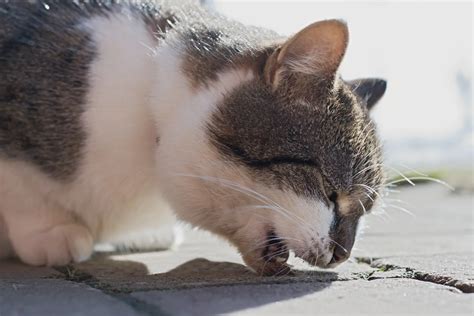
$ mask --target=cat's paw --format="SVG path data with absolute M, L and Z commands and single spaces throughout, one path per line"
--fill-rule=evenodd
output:
M 22 261 L 28 264 L 38 266 L 62 266 L 74 262 L 80 262 L 89 258 L 93 251 L 93 238 L 87 228 L 77 224 L 67 224 L 54 227 L 47 231 L 30 235 L 14 244 L 15 251 Z
M 151 233 L 146 233 L 137 235 L 129 238 L 125 241 L 117 243 L 114 246 L 115 250 L 121 252 L 144 252 L 165 250 L 173 248 L 177 246 L 181 242 L 182 238 L 182 233 L 180 229 L 176 227 L 173 227 L 169 229 L 160 229 L 155 232 Z

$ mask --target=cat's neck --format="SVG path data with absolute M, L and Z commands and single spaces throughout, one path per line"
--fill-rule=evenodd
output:
M 250 67 L 229 67 L 216 72 L 212 78 L 208 78 L 204 83 L 198 85 L 192 74 L 186 71 L 187 55 L 185 51 L 165 43 L 156 50 L 155 60 L 157 69 L 151 94 L 150 103 L 157 125 L 159 137 L 176 128 L 190 131 L 200 128 L 207 118 L 227 94 L 240 85 L 254 78 L 256 73 Z

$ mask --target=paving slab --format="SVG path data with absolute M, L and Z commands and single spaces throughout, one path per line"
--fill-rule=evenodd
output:
M 470 293 L 474 292 L 474 223 L 473 219 L 474 209 L 474 195 L 454 193 L 438 185 L 425 185 L 414 188 L 402 188 L 398 194 L 413 212 L 413 216 L 399 210 L 394 210 L 384 217 L 367 216 L 367 232 L 357 241 L 355 256 L 374 267 L 384 268 L 382 272 L 378 271 L 370 278 L 399 277 L 411 277 L 431 282 L 453 286 L 465 292 Z
M 443 254 L 448 255 L 458 253 L 473 253 L 474 235 L 471 233 L 464 234 L 434 235 L 412 235 L 400 233 L 396 235 L 371 235 L 367 234 L 358 240 L 355 246 L 356 248 L 353 252 L 353 257 L 369 257 L 376 258 L 392 256 L 406 256 L 429 255 Z
M 375 215 L 369 215 L 365 217 L 366 227 L 356 244 L 355 256 L 370 257 L 396 256 L 428 254 L 457 253 L 474 252 L 474 194 L 457 194 L 440 185 L 431 184 L 429 185 L 419 185 L 415 187 L 402 187 L 399 193 L 394 193 L 386 199 L 386 204 L 395 204 L 395 207 L 387 207 L 385 214 Z M 408 214 L 396 207 L 407 208 L 413 215 Z
M 452 286 L 457 288 L 463 292 L 470 293 L 474 293 L 474 254 L 467 253 L 465 254 L 438 255 L 424 256 L 402 257 L 392 257 L 375 260 L 369 264 L 374 267 L 378 267 L 384 270 L 395 270 L 399 271 L 404 269 L 408 273 L 412 273 L 414 278 L 431 282 Z
M 384 200 L 387 205 L 385 216 L 368 216 L 370 229 L 368 230 L 367 234 L 388 233 L 396 233 L 401 231 L 407 233 L 422 233 L 435 234 L 456 232 L 463 231 L 474 231 L 473 221 L 474 194 L 468 194 L 458 193 L 438 184 L 424 184 L 413 187 L 408 185 L 397 188 L 395 192 L 391 193 Z M 401 207 L 406 208 L 411 214 L 396 208 Z
M 156 304 L 163 311 L 169 315 L 286 315 L 325 315 L 329 314 L 350 315 L 381 315 L 385 314 L 404 315 L 410 314 L 423 315 L 472 315 L 474 311 L 474 296 L 459 294 L 447 287 L 425 282 L 407 279 L 388 279 L 390 280 L 356 281 L 338 281 L 330 283 L 319 282 L 292 284 L 274 284 L 209 287 L 204 289 L 199 288 L 183 290 L 136 292 L 131 295 L 150 304 Z
M 43 316 L 86 315 L 91 316 L 98 315 L 96 316 L 112 315 L 116 316 L 125 315 L 138 315 L 132 307 L 121 301 L 105 294 L 98 290 L 89 287 L 83 284 L 74 283 L 62 280 L 42 279 L 38 280 L 0 281 L 0 316 L 21 316 L 26 315 Z

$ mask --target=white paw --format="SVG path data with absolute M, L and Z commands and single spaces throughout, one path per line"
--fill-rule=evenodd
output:
M 68 224 L 54 227 L 48 231 L 31 235 L 18 242 L 14 245 L 16 253 L 26 263 L 38 266 L 62 266 L 74 262 L 80 262 L 89 258 L 93 251 L 93 238 L 86 228 L 77 224 Z
M 182 239 L 182 234 L 181 229 L 177 226 L 164 229 L 163 228 L 156 231 L 144 233 L 136 234 L 130 236 L 121 242 L 114 243 L 116 251 L 125 252 L 143 252 L 150 251 L 165 250 L 176 247 L 178 245 L 179 245 Z

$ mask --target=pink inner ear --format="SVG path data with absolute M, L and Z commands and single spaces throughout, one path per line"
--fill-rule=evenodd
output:
M 308 26 L 298 33 L 285 43 L 278 57 L 278 62 L 283 65 L 287 65 L 290 71 L 301 72 L 311 74 L 332 74 L 336 72 L 341 62 L 346 50 L 349 36 L 346 24 L 338 20 L 327 20 L 314 23 Z

